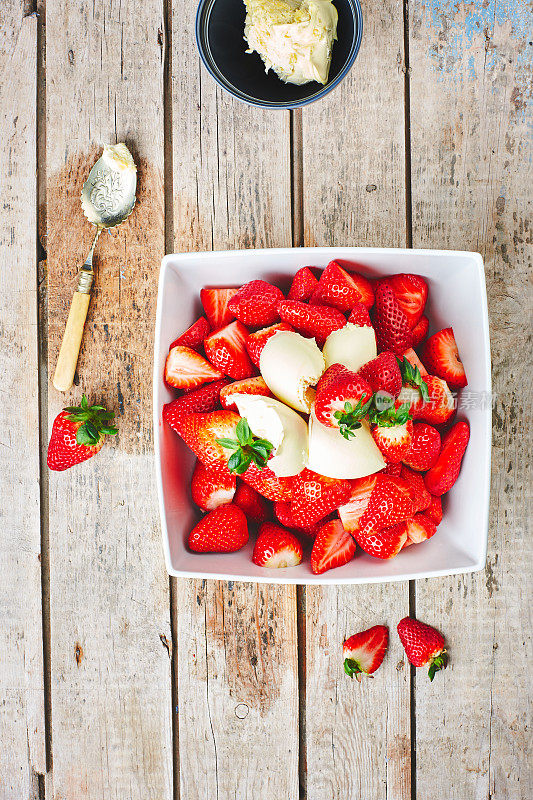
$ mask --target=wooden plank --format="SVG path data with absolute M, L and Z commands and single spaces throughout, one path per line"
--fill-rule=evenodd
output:
M 49 424 L 65 401 L 79 401 L 83 389 L 93 399 L 104 399 L 117 413 L 119 436 L 95 458 L 66 473 L 50 474 L 50 518 L 52 731 L 55 799 L 95 797 L 169 800 L 172 796 L 172 763 L 169 589 L 163 559 L 153 477 L 150 373 L 158 264 L 164 251 L 163 174 L 163 10 L 160 0 L 104 2 L 74 5 L 66 0 L 48 0 L 46 5 L 47 63 L 47 234 L 49 302 L 49 367 L 54 368 L 77 270 L 85 257 L 93 232 L 79 209 L 80 188 L 103 143 L 126 140 L 139 166 L 137 205 L 132 215 L 114 235 L 102 235 L 95 260 L 97 290 L 92 300 L 78 370 L 81 384 L 66 396 L 49 389 Z
M 175 583 L 177 615 L 177 683 L 179 694 L 179 733 L 181 800 L 224 798 L 296 798 L 298 794 L 298 696 L 295 588 L 180 580 Z M 174 245 L 175 250 L 227 249 L 235 247 L 286 246 L 291 244 L 289 113 L 264 113 L 235 102 L 221 92 L 200 64 L 194 42 L 194 5 L 175 0 L 172 11 L 172 51 Z M 186 74 L 180 67 L 189 64 Z
M 303 196 L 305 245 L 334 245 L 406 246 L 403 18 L 401 2 L 365 2 L 364 7 L 364 35 L 360 53 L 349 76 L 327 97 L 303 113 Z M 306 686 L 307 800 L 351 798 L 366 800 L 390 797 L 399 800 L 410 798 L 410 710 L 409 669 L 397 640 L 392 634 L 389 654 L 376 677 L 359 685 L 343 674 L 342 641 L 349 635 L 376 624 L 388 624 L 392 632 L 397 621 L 409 611 L 408 583 L 332 588 L 307 588 L 307 681 Z
M 528 278 L 531 268 L 531 186 L 533 181 L 531 143 L 531 10 L 525 2 L 506 4 L 477 1 L 471 4 L 416 1 L 412 6 L 410 31 L 413 246 L 478 250 L 485 259 L 492 337 L 494 420 L 491 526 L 486 570 L 474 575 L 418 583 L 416 599 L 416 616 L 443 629 L 450 643 L 451 664 L 431 685 L 425 675 L 416 673 L 417 795 L 428 800 L 490 797 L 494 800 L 530 798 L 533 793 L 530 752 L 531 623 L 532 549 L 528 528 L 531 496 L 527 473 L 531 450 L 532 359 L 527 338 L 532 302 Z
M 40 777 L 45 773 L 44 689 L 41 605 L 41 562 L 39 464 L 39 420 L 37 302 L 36 70 L 37 42 L 37 20 L 35 16 L 24 16 L 19 0 L 9 0 L 0 11 L 0 190 L 3 208 L 0 224 L 0 271 L 2 278 L 0 313 L 0 382 L 2 398 L 0 405 L 0 524 L 2 531 L 0 542 L 0 696 L 0 799 L 38 798 Z

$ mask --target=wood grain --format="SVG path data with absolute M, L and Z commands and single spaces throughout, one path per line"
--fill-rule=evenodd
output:
M 0 194 L 3 213 L 0 218 L 0 271 L 2 278 L 0 309 L 0 474 L 3 480 L 0 495 L 0 619 L 0 799 L 5 800 L 37 799 L 39 793 L 39 777 L 46 772 L 45 755 L 43 651 L 41 616 L 41 553 L 40 520 L 37 297 L 36 72 L 37 42 L 37 21 L 35 16 L 24 16 L 19 2 L 10 0 L 0 8 Z
M 411 11 L 411 113 L 413 228 L 413 246 L 477 250 L 485 259 L 492 341 L 494 408 L 491 528 L 486 570 L 475 575 L 421 582 L 417 585 L 416 616 L 443 629 L 451 650 L 451 666 L 431 684 L 421 670 L 416 677 L 417 796 L 432 800 L 443 796 L 452 800 L 487 797 L 497 800 L 525 800 L 533 795 L 531 767 L 531 619 L 532 553 L 530 523 L 531 484 L 528 471 L 531 449 L 532 357 L 528 330 L 531 322 L 531 208 L 532 160 L 530 127 L 532 122 L 531 13 L 526 2 L 504 6 L 491 2 L 464 4 L 414 2 Z
M 179 699 L 179 735 L 181 800 L 247 798 L 294 800 L 298 795 L 298 695 L 295 588 L 180 580 L 176 582 L 177 680 Z M 174 0 L 172 8 L 172 98 L 174 245 L 176 251 L 291 245 L 290 145 L 288 112 L 262 112 L 238 103 L 220 91 L 199 62 L 194 41 L 194 6 L 180 0 Z
M 403 20 L 401 2 L 364 3 L 364 34 L 360 53 L 347 79 L 325 99 L 303 112 L 303 184 L 304 236 L 306 245 L 333 245 L 406 246 Z M 393 625 L 409 611 L 408 583 L 384 585 L 306 589 L 307 621 L 306 741 L 307 757 L 307 800 L 354 798 L 372 800 L 389 797 L 399 800 L 410 798 L 410 714 L 409 668 L 393 636 L 389 653 L 376 678 L 359 685 L 343 674 L 342 643 L 347 636 L 376 624 Z
M 94 797 L 166 800 L 172 797 L 172 764 L 169 591 L 162 553 L 154 487 L 150 416 L 151 406 L 150 376 L 157 273 L 164 246 L 163 177 L 163 8 L 159 0 L 73 4 L 65 0 L 48 0 L 46 7 L 47 61 L 47 238 L 49 298 L 49 367 L 54 367 L 77 271 L 86 255 L 93 232 L 81 213 L 79 198 L 82 183 L 105 142 L 127 141 L 138 164 L 138 199 L 133 215 L 112 235 L 101 235 L 95 260 L 97 290 L 91 302 L 78 368 L 79 384 L 67 397 L 49 388 L 49 423 L 65 401 L 79 401 L 82 390 L 116 410 L 119 436 L 91 460 L 65 473 L 50 474 L 50 540 L 53 796 L 58 799 Z

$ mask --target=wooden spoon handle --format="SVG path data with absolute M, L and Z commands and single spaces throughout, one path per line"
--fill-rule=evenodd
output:
M 86 318 L 91 294 L 76 291 L 73 296 L 55 372 L 53 379 L 53 384 L 55 388 L 62 392 L 68 391 L 72 385 L 77 363 Z

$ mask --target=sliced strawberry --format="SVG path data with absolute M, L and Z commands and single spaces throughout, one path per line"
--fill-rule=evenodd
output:
M 402 379 L 396 358 L 393 353 L 389 351 L 385 351 L 372 360 L 368 362 L 360 368 L 359 373 L 370 385 L 374 392 L 380 391 L 384 391 L 396 397 L 399 393 L 402 387 Z
M 368 309 L 362 302 L 356 302 L 352 308 L 348 318 L 348 322 L 360 327 L 372 327 L 372 325 Z
M 191 484 L 191 494 L 194 503 L 204 510 L 213 510 L 232 501 L 236 488 L 236 480 L 233 475 L 220 473 L 220 470 L 212 469 L 205 466 L 201 461 L 197 461 L 193 473 Z
M 277 477 L 273 471 L 267 466 L 261 469 L 253 462 L 248 469 L 240 477 L 260 494 L 270 500 L 275 502 L 280 501 L 290 501 L 292 498 L 292 478 L 281 477 Z
M 204 344 L 206 355 L 213 364 L 224 373 L 233 379 L 238 380 L 250 377 L 255 373 L 247 353 L 245 344 L 248 336 L 248 331 L 241 322 L 235 321 L 206 338 Z
M 220 403 L 225 408 L 237 409 L 234 397 L 242 394 L 249 395 L 255 395 L 268 397 L 272 397 L 272 394 L 261 376 L 256 376 L 227 384 L 220 392 Z
M 245 514 L 248 520 L 259 523 L 265 522 L 270 516 L 270 509 L 267 500 L 254 489 L 246 483 L 239 482 L 234 495 L 233 501 Z
M 221 391 L 227 383 L 227 379 L 222 379 L 217 381 L 203 386 L 196 390 L 177 398 L 170 403 L 164 405 L 162 415 L 164 420 L 168 423 L 170 427 L 179 432 L 179 423 L 188 415 L 194 413 L 205 413 L 213 411 L 217 408 Z
M 386 461 L 390 463 L 399 463 L 404 459 L 411 445 L 413 433 L 413 424 L 411 420 L 408 420 L 402 424 L 388 426 L 376 426 L 372 428 L 372 436 Z
M 347 501 L 351 490 L 350 481 L 330 478 L 320 475 L 306 468 L 292 479 L 292 501 L 291 512 L 297 525 L 302 526 L 308 526 L 321 519 Z
M 407 318 L 400 306 L 390 286 L 382 281 L 377 287 L 375 296 L 376 300 L 374 326 L 376 333 L 376 338 L 379 352 L 390 351 L 398 356 L 411 346 L 412 338 Z
M 295 300 L 282 300 L 277 307 L 283 321 L 290 325 L 302 335 L 308 338 L 315 338 L 319 347 L 323 346 L 327 338 L 333 331 L 346 326 L 346 320 L 344 316 L 339 310 L 321 305 L 312 306 Z
M 424 479 L 427 489 L 434 495 L 440 496 L 449 490 L 455 483 L 459 475 L 463 456 L 469 440 L 470 432 L 468 423 L 464 421 L 459 421 L 443 436 L 441 451 L 436 463 L 426 474 Z
M 428 288 L 424 279 L 418 275 L 402 273 L 390 276 L 385 281 L 391 288 L 400 307 L 406 316 L 410 329 L 414 328 L 420 320 L 424 310 L 428 293 Z
M 198 351 L 202 349 L 204 340 L 209 334 L 211 329 L 206 318 L 202 316 L 195 322 L 170 345 L 169 351 L 174 347 L 179 345 L 188 347 L 194 350 Z
M 444 424 L 450 420 L 455 411 L 455 401 L 445 381 L 435 376 L 428 375 L 424 379 L 428 400 L 423 400 L 421 393 L 418 389 L 412 386 L 404 386 L 398 397 L 398 402 L 409 404 L 411 417 L 417 420 L 423 420 L 433 425 Z
M 400 477 L 402 468 L 402 463 L 391 463 L 386 465 L 386 467 L 382 470 L 382 474 L 390 475 L 396 477 Z
M 295 529 L 300 533 L 313 538 L 316 536 L 320 528 L 324 524 L 324 520 L 320 520 L 311 525 L 305 526 L 297 525 L 292 514 L 291 507 L 291 503 L 287 502 L 276 502 L 274 505 L 274 512 L 276 517 L 283 526 L 288 528 Z
M 343 311 L 351 310 L 356 303 L 362 303 L 366 308 L 370 308 L 374 301 L 374 294 L 370 282 L 360 274 L 354 273 L 350 274 L 334 260 L 322 271 L 317 287 L 310 300 L 311 305 L 321 304 L 328 305 Z
M 435 672 L 446 667 L 447 659 L 444 637 L 435 628 L 406 616 L 398 623 L 397 630 L 408 659 L 415 667 L 430 665 L 428 674 L 432 682 Z
M 187 390 L 195 389 L 204 384 L 225 377 L 222 372 L 211 364 L 202 356 L 191 348 L 182 346 L 175 346 L 170 351 L 165 362 L 164 379 L 169 387 Z
M 246 348 L 252 362 L 259 368 L 260 364 L 260 355 L 268 339 L 280 331 L 293 331 L 293 327 L 285 323 L 281 322 L 249 334 L 246 343 Z
M 234 552 L 241 549 L 248 542 L 248 531 L 246 517 L 238 507 L 231 503 L 219 507 L 205 515 L 189 534 L 189 548 L 195 552 Z
M 291 300 L 297 300 L 303 302 L 308 301 L 318 286 L 318 281 L 309 267 L 303 267 L 295 273 L 287 298 Z
M 428 332 L 429 326 L 429 321 L 427 317 L 423 315 L 420 320 L 415 327 L 411 330 L 412 339 L 411 346 L 416 347 L 423 341 L 426 336 Z
M 353 678 L 355 676 L 360 682 L 362 674 L 370 675 L 376 671 L 383 661 L 387 649 L 389 633 L 387 626 L 377 625 L 369 629 L 353 635 L 344 641 L 343 646 L 344 668 L 346 674 Z
M 441 444 L 441 437 L 439 432 L 432 426 L 423 422 L 414 424 L 412 440 L 408 451 L 402 460 L 407 465 L 413 469 L 419 471 L 425 471 L 431 468 L 435 463 L 440 452 Z
M 376 477 L 376 484 L 371 494 L 367 507 L 359 520 L 359 529 L 364 534 L 381 530 L 389 527 L 412 516 L 413 510 L 413 505 L 410 494 L 410 487 L 404 480 L 380 473 Z
M 413 504 L 413 513 L 424 511 L 427 509 L 431 501 L 431 495 L 427 490 L 424 483 L 423 476 L 402 464 L 400 477 L 409 484 L 411 492 L 411 497 Z
M 254 548 L 252 560 L 257 566 L 268 568 L 284 568 L 297 566 L 302 561 L 302 546 L 298 538 L 291 532 L 273 523 L 267 522 L 259 528 L 259 535 Z
M 422 378 L 428 375 L 428 372 L 418 357 L 418 356 L 412 347 L 404 352 L 400 358 L 400 360 L 407 359 L 413 367 L 417 367 Z
M 228 307 L 235 317 L 242 323 L 250 327 L 261 327 L 271 325 L 279 318 L 277 308 L 279 302 L 285 297 L 279 288 L 262 280 L 253 280 L 240 288 L 230 301 Z
M 228 463 L 230 451 L 218 443 L 218 439 L 235 439 L 237 426 L 241 419 L 239 415 L 230 410 L 220 410 L 207 413 L 191 413 L 180 420 L 176 425 L 176 430 L 202 463 L 209 467 L 222 470 L 224 474 L 229 474 Z
M 354 435 L 354 431 L 361 426 L 361 422 L 368 410 L 368 404 L 373 394 L 372 388 L 364 378 L 339 364 L 334 364 L 324 372 L 317 385 L 314 411 L 317 419 L 326 426 L 338 428 L 344 437 L 348 439 Z
M 321 574 L 330 569 L 344 565 L 352 559 L 356 550 L 356 543 L 350 534 L 344 528 L 339 519 L 327 522 L 320 528 L 313 545 L 311 556 L 311 569 L 314 574 Z
M 429 505 L 425 511 L 425 513 L 437 526 L 441 523 L 443 516 L 442 504 L 441 497 L 431 495 L 431 500 Z
M 341 520 L 344 527 L 347 531 L 352 533 L 358 529 L 360 519 L 367 507 L 372 493 L 376 485 L 377 475 L 375 474 L 366 477 L 350 481 L 350 494 L 346 502 L 342 505 L 338 509 Z
M 423 513 L 418 513 L 405 522 L 398 524 L 404 526 L 407 538 L 403 546 L 405 548 L 411 545 L 420 543 L 432 537 L 436 532 L 437 526 L 429 516 Z
M 426 342 L 423 351 L 422 358 L 428 370 L 433 374 L 445 380 L 449 387 L 457 389 L 467 385 L 467 381 L 464 367 L 462 363 L 454 336 L 452 328 L 446 328 L 431 336 Z
M 406 541 L 407 535 L 404 524 L 400 524 L 378 531 L 373 530 L 367 531 L 358 530 L 354 534 L 356 541 L 365 552 L 374 557 L 382 559 L 390 559 L 396 556 L 400 552 Z
M 226 326 L 234 317 L 233 313 L 229 310 L 228 306 L 231 299 L 239 289 L 235 288 L 203 288 L 200 292 L 200 298 L 205 312 L 210 325 L 213 330 Z

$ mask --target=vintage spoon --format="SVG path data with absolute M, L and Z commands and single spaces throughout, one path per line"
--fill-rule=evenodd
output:
M 95 164 L 82 188 L 81 203 L 84 214 L 91 223 L 96 226 L 96 232 L 87 258 L 80 270 L 77 289 L 74 294 L 70 309 L 53 379 L 53 385 L 60 391 L 68 391 L 72 385 L 78 358 L 90 297 L 94 276 L 92 261 L 95 247 L 102 230 L 116 227 L 131 213 L 135 204 L 136 188 L 136 167 L 130 152 L 124 143 L 114 145 L 105 145 L 102 156 Z

